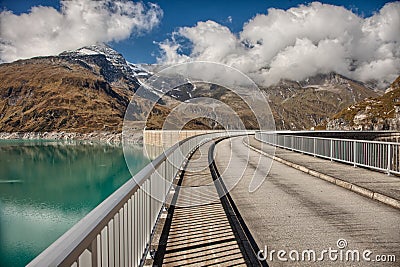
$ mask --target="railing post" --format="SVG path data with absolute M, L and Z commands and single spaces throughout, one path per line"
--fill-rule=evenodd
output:
M 291 150 L 294 151 L 294 135 L 292 135 L 291 138 Z
M 315 158 L 316 156 L 316 138 L 312 138 L 313 140 L 313 152 Z
M 356 142 L 354 139 L 353 144 L 353 167 L 356 167 Z
M 97 235 L 93 240 L 90 247 L 91 253 L 91 262 L 92 266 L 98 266 L 98 262 L 97 247 Z
M 333 139 L 330 139 L 330 160 L 333 161 Z
M 391 173 L 391 144 L 387 144 L 388 148 L 388 154 L 387 163 L 388 161 L 387 166 L 387 174 L 390 175 Z

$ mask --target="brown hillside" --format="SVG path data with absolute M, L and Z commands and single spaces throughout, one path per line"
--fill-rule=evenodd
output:
M 12 132 L 19 131 L 26 132 L 31 131 L 36 132 L 53 131 L 88 132 L 100 130 L 107 131 L 120 131 L 122 127 L 122 119 L 124 115 L 125 109 L 131 95 L 129 91 L 111 87 L 102 77 L 97 75 L 77 64 L 73 64 L 56 57 L 46 57 L 14 62 L 14 63 L 0 65 L 0 131 Z

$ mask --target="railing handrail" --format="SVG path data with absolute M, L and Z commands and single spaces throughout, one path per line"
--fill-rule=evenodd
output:
M 90 248 L 93 241 L 100 232 L 118 212 L 147 179 L 151 177 L 158 167 L 167 160 L 169 156 L 173 153 L 183 144 L 192 139 L 208 135 L 205 139 L 199 141 L 198 146 L 202 144 L 204 140 L 213 139 L 214 136 L 224 133 L 231 136 L 230 132 L 207 133 L 190 137 L 178 142 L 145 166 L 145 167 L 119 188 L 84 217 L 27 265 L 28 267 L 37 266 L 57 266 L 62 265 L 70 266 L 78 259 L 86 249 Z M 242 131 L 242 134 L 247 134 L 250 132 L 246 132 Z M 232 134 L 237 135 L 239 131 Z

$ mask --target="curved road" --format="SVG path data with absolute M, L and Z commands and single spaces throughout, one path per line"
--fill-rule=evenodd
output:
M 400 266 L 400 211 L 309 175 L 277 162 L 273 162 L 269 172 L 270 160 L 264 156 L 247 148 L 242 142 L 242 137 L 221 141 L 216 148 L 216 163 L 220 173 L 228 187 L 238 182 L 230 193 L 246 224 L 260 248 L 267 251 L 266 255 L 269 266 Z M 254 175 L 256 179 L 267 178 L 255 192 L 249 192 L 249 184 Z M 374 261 L 390 257 L 385 255 L 396 255 L 396 263 Z M 347 245 L 342 249 L 338 249 L 337 242 L 341 239 L 345 239 L 339 246 Z M 348 259 L 357 259 L 357 252 L 360 256 L 360 261 L 346 261 L 346 254 Z M 280 255 L 281 261 L 278 257 L 277 250 L 283 250 Z M 315 250 L 316 262 L 312 262 L 313 256 Z M 363 252 L 367 259 L 371 262 L 363 260 Z M 256 167 L 261 159 L 261 167 Z M 300 261 L 304 257 L 306 261 Z M 307 260 L 310 255 L 311 261 Z M 317 260 L 323 258 L 322 262 Z

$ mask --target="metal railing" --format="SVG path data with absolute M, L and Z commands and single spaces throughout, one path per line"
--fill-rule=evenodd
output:
M 275 132 L 256 132 L 255 137 L 258 140 L 269 144 L 299 152 L 332 160 L 351 164 L 355 166 L 360 166 L 386 172 L 389 174 L 400 174 L 400 143 L 357 140 L 313 137 L 279 134 Z
M 172 181 L 180 172 L 181 167 L 186 161 L 189 155 L 204 143 L 216 138 L 226 136 L 234 136 L 246 134 L 246 132 L 225 132 L 206 134 L 188 138 L 174 145 L 154 160 L 128 181 L 81 220 L 26 266 L 30 267 L 37 266 L 43 267 L 48 266 L 72 266 L 76 267 L 89 266 L 115 267 L 120 266 L 143 266 L 148 250 L 155 225 L 164 206 L 164 202 L 171 187 Z M 162 201 L 156 200 L 153 195 L 161 196 Z

